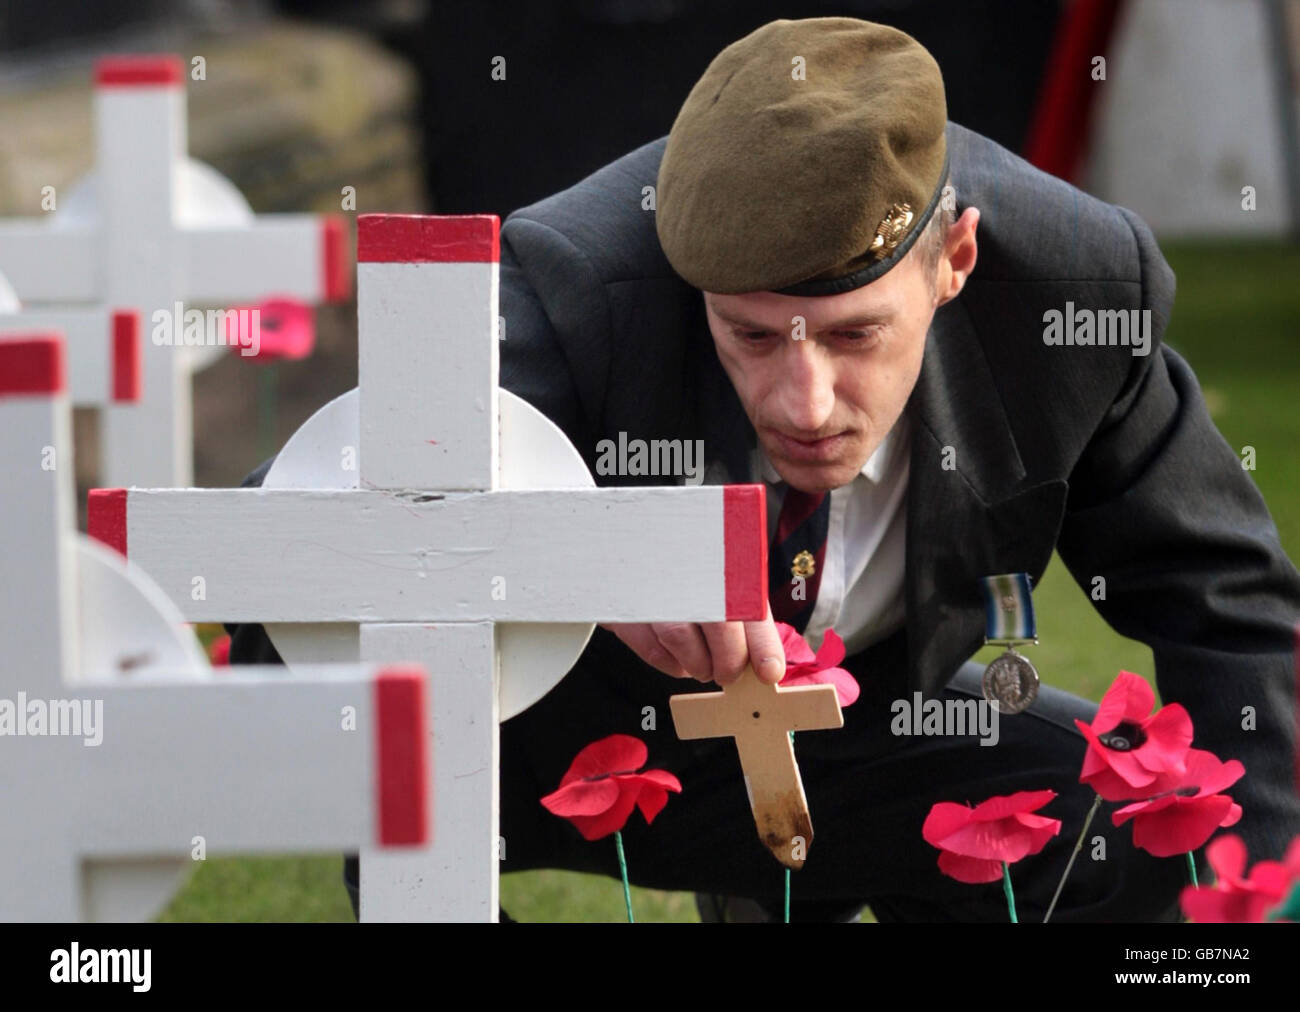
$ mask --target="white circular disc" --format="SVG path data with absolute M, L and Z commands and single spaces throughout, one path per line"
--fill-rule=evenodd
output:
M 179 199 L 177 212 L 178 224 L 185 228 L 242 225 L 253 223 L 254 216 L 249 204 L 235 185 L 210 166 L 188 156 L 182 163 L 178 181 Z M 71 227 L 96 223 L 100 219 L 98 174 L 93 171 L 82 176 L 65 194 L 60 194 L 60 205 L 50 220 L 51 228 Z
M 190 674 L 196 681 L 211 678 L 211 668 L 177 608 L 139 569 L 86 536 L 76 534 L 76 552 L 78 575 L 78 626 L 81 663 L 75 682 L 86 685 L 125 681 L 135 674 L 166 671 L 170 677 Z M 85 862 L 83 876 L 87 920 L 98 922 L 137 922 L 151 919 L 162 910 L 193 869 L 194 862 L 181 858 L 137 858 Z
M 500 663 L 499 709 L 503 721 L 527 709 L 554 687 L 575 664 L 594 631 L 593 623 L 498 623 L 496 629 Z M 580 455 L 558 427 L 524 400 L 503 389 L 499 391 L 500 487 L 505 490 L 545 488 L 592 488 L 595 484 Z M 359 446 L 358 392 L 355 388 L 322 407 L 290 438 L 267 474 L 262 487 L 285 489 L 358 489 L 358 470 L 343 470 L 344 448 Z M 354 623 L 266 623 L 267 634 L 287 665 L 359 661 L 359 627 Z

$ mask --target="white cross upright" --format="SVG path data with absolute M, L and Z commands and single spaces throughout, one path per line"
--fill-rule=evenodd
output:
M 133 403 L 139 400 L 142 356 L 139 313 L 133 310 L 72 306 L 26 310 L 21 305 L 4 277 L 0 274 L 0 336 L 51 332 L 63 335 L 66 349 L 68 396 L 74 406 L 99 407 L 112 403 Z
M 126 409 L 109 405 L 101 426 L 101 467 L 105 484 L 185 485 L 190 481 L 192 462 L 190 371 L 213 357 L 214 348 L 180 346 L 184 320 L 175 319 L 177 304 L 226 305 L 278 294 L 310 302 L 344 297 L 348 289 L 344 228 L 338 218 L 309 215 L 253 215 L 237 189 L 209 167 L 187 157 L 184 80 L 181 62 L 173 57 L 120 57 L 102 60 L 96 68 L 96 171 L 89 181 L 63 199 L 50 220 L 0 220 L 0 271 L 32 312 L 49 304 L 137 308 L 150 339 L 144 342 L 142 401 Z M 158 312 L 170 319 L 170 333 L 162 327 Z
M 327 851 L 360 845 L 411 846 L 427 841 L 427 705 L 424 674 L 415 668 L 315 668 L 288 679 L 281 669 L 250 669 L 214 676 L 174 606 L 138 570 L 73 529 L 72 466 L 62 344 L 55 335 L 0 339 L 0 471 L 6 513 L 0 531 L 0 882 L 0 920 L 135 920 L 156 914 L 194 859 L 210 852 Z
M 755 620 L 765 614 L 764 497 L 761 485 L 598 489 L 561 431 L 523 401 L 497 388 L 498 220 L 493 216 L 435 217 L 368 215 L 358 219 L 359 388 L 321 409 L 286 445 L 261 490 L 106 491 L 93 496 L 91 532 L 119 547 L 178 599 L 190 621 L 265 622 L 286 662 L 324 658 L 415 661 L 430 670 L 436 819 L 432 846 L 415 855 L 362 854 L 361 920 L 495 920 L 498 912 L 498 721 L 534 703 L 571 668 L 596 622 Z M 189 589 L 197 576 L 205 579 L 205 600 L 194 601 Z
M 719 692 L 678 694 L 669 698 L 677 735 L 683 739 L 731 736 L 736 740 L 745 784 L 760 839 L 779 862 L 795 870 L 802 867 L 812 840 L 812 824 L 791 737 L 794 731 L 843 727 L 843 717 L 834 685 L 814 685 L 783 687 L 761 682 L 749 665 L 739 678 Z

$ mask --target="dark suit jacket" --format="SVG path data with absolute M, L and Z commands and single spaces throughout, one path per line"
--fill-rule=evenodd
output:
M 1259 493 L 1208 416 L 1196 379 L 1183 359 L 1160 341 L 1174 302 L 1174 278 L 1145 223 L 1125 209 L 1103 203 L 1030 165 L 978 134 L 950 124 L 951 174 L 960 205 L 980 208 L 978 264 L 960 296 L 936 312 L 919 379 L 907 407 L 915 423 L 907 510 L 905 675 L 909 687 L 935 694 L 982 643 L 984 620 L 978 577 L 1022 570 L 1039 580 L 1055 548 L 1084 589 L 1105 577 L 1106 598 L 1094 604 L 1115 630 L 1152 646 L 1161 697 L 1186 705 L 1196 725 L 1196 746 L 1244 761 L 1248 776 L 1231 791 L 1246 811 L 1239 828 L 1254 858 L 1278 857 L 1300 826 L 1294 775 L 1297 720 L 1292 628 L 1300 614 L 1300 581 Z M 643 188 L 654 185 L 666 138 L 629 153 L 576 185 L 508 216 L 501 233 L 502 385 L 530 401 L 563 428 L 595 473 L 596 443 L 603 438 L 703 439 L 706 458 L 719 463 L 732 481 L 745 481 L 754 433 L 714 352 L 700 293 L 675 274 L 661 251 Z M 1068 299 L 1078 308 L 1151 310 L 1152 351 L 1143 358 L 1127 347 L 1047 347 L 1043 339 L 1045 310 L 1064 310 Z M 602 485 L 664 484 L 664 478 L 607 477 Z M 1242 730 L 1244 706 L 1256 711 L 1256 730 Z M 955 470 L 941 467 L 944 447 L 955 448 Z

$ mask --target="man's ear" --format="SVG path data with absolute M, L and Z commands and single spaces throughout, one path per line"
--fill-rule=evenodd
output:
M 957 221 L 949 228 L 939 262 L 939 276 L 936 291 L 936 308 L 955 298 L 961 291 L 976 264 L 978 252 L 977 248 L 976 231 L 980 216 L 979 209 L 972 207 L 967 207 Z

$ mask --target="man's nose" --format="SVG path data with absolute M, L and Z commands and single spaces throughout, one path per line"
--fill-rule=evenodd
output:
M 783 359 L 784 378 L 782 382 L 784 412 L 790 424 L 806 434 L 819 431 L 831 417 L 835 402 L 835 376 L 833 363 L 816 342 L 809 340 L 792 341 Z

